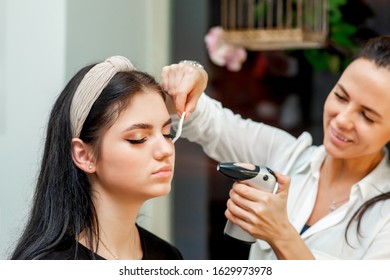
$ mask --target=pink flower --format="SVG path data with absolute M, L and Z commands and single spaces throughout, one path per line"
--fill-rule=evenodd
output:
M 209 56 L 212 62 L 219 66 L 226 66 L 228 70 L 233 71 L 237 71 L 241 70 L 242 64 L 246 61 L 247 57 L 247 53 L 245 49 L 241 47 L 232 45 L 225 42 L 223 38 L 225 33 L 221 27 L 212 27 L 206 35 L 204 40 L 206 44 Z

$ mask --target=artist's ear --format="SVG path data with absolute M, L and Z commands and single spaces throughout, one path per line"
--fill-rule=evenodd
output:
M 90 145 L 84 143 L 81 139 L 77 138 L 73 138 L 71 143 L 72 149 L 72 158 L 76 166 L 87 173 L 94 173 L 96 170 L 96 162 L 91 149 Z

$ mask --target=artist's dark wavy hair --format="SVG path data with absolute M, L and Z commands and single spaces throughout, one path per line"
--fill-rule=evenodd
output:
M 390 36 L 385 35 L 373 38 L 367 41 L 361 51 L 356 58 L 357 59 L 361 58 L 366 59 L 374 63 L 379 67 L 384 68 L 390 71 Z M 387 192 L 372 198 L 364 203 L 354 214 L 348 224 L 347 229 L 345 233 L 345 237 L 347 238 L 347 232 L 351 225 L 352 225 L 353 221 L 357 221 L 357 231 L 360 237 L 361 236 L 360 229 L 362 219 L 367 210 L 372 207 L 378 202 L 388 199 L 390 199 L 390 192 Z
M 82 231 L 85 231 L 89 249 L 96 248 L 97 244 L 92 244 L 93 236 L 98 233 L 98 220 L 92 198 L 91 188 L 85 172 L 79 169 L 72 160 L 71 147 L 72 137 L 70 119 L 70 108 L 73 96 L 78 86 L 85 75 L 94 65 L 90 65 L 80 70 L 69 82 L 57 99 L 52 109 L 48 123 L 47 132 L 40 170 L 33 199 L 31 212 L 24 230 L 10 258 L 15 259 L 41 259 L 54 250 L 66 237 L 74 240 L 77 254 L 77 243 L 76 239 Z M 97 154 L 99 148 L 102 133 L 111 126 L 135 94 L 143 93 L 152 91 L 157 92 L 165 99 L 165 95 L 153 77 L 140 71 L 132 71 L 130 72 L 120 72 L 115 75 L 104 89 L 93 105 L 83 126 L 80 137 L 85 143 L 89 143 Z M 95 254 L 91 254 L 91 258 L 95 258 Z

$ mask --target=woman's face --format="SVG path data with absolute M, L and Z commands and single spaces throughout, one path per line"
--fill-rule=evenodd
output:
M 143 201 L 150 198 L 165 195 L 169 193 L 174 170 L 175 151 L 171 134 L 171 120 L 162 97 L 157 92 L 137 93 L 127 107 L 111 127 L 103 134 L 98 160 L 96 164 L 96 172 L 95 189 L 100 188 L 104 192 L 124 198 L 129 198 Z
M 323 123 L 324 121 L 324 145 L 328 153 L 337 158 L 353 158 L 378 155 L 383 147 L 390 139 L 390 70 L 384 68 L 380 68 L 373 63 L 365 59 L 358 59 L 351 63 L 350 65 L 344 72 L 337 83 L 328 96 L 324 106 Z

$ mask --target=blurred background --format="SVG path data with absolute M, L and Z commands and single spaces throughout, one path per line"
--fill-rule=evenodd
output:
M 71 76 L 79 69 L 87 64 L 100 61 L 112 55 L 122 55 L 131 59 L 135 66 L 159 78 L 163 66 L 185 59 L 196 60 L 203 64 L 209 74 L 208 94 L 243 116 L 275 125 L 297 136 L 304 131 L 311 131 L 316 145 L 322 141 L 322 104 L 345 66 L 362 43 L 367 39 L 377 35 L 390 33 L 390 0 L 328 0 L 329 32 L 325 45 L 318 49 L 296 49 L 250 50 L 244 48 L 245 57 L 234 70 L 213 60 L 205 38 L 214 27 L 221 25 L 221 0 L 0 0 L 0 259 L 6 259 L 21 231 L 29 208 L 44 141 L 45 126 L 53 102 Z M 247 259 L 249 247 L 222 235 L 226 221 L 224 214 L 231 182 L 216 172 L 216 162 L 207 158 L 200 147 L 181 138 L 176 145 L 176 168 L 172 193 L 168 196 L 145 203 L 139 223 L 177 246 L 182 252 L 185 259 Z

